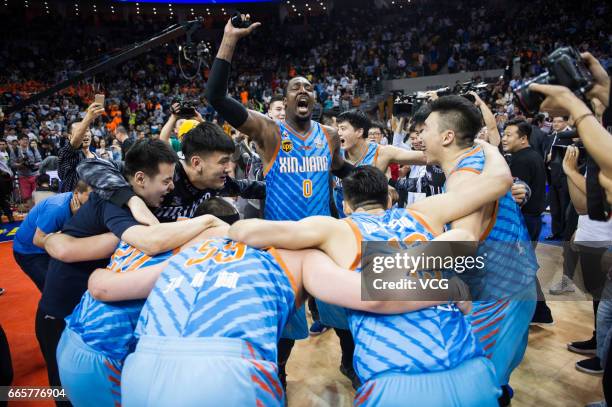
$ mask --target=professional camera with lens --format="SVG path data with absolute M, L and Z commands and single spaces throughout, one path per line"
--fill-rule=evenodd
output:
M 469 100 L 470 102 L 475 103 L 475 97 L 468 92 L 473 92 L 477 94 L 482 100 L 488 99 L 489 91 L 488 84 L 484 82 L 477 83 L 473 81 L 469 81 L 460 85 L 457 94 Z
M 421 91 L 406 95 L 402 91 L 398 91 L 393 94 L 394 101 L 393 110 L 393 115 L 399 117 L 406 117 L 414 115 L 421 107 L 429 101 L 430 96 L 427 92 Z M 443 96 L 451 94 L 451 89 L 447 87 L 431 91 L 439 96 Z
M 179 118 L 184 119 L 190 119 L 196 117 L 196 103 L 192 101 L 185 100 L 182 98 L 177 98 L 172 101 L 172 104 L 179 103 L 179 108 L 175 112 Z
M 538 112 L 541 104 L 546 97 L 542 94 L 529 90 L 529 85 L 533 83 L 542 84 L 560 85 L 568 88 L 578 96 L 584 98 L 586 93 L 592 88 L 593 84 L 592 76 L 589 70 L 585 65 L 578 51 L 572 47 L 561 47 L 552 52 L 544 61 L 547 69 L 545 72 L 516 88 L 513 92 L 522 110 L 528 113 L 534 114 Z

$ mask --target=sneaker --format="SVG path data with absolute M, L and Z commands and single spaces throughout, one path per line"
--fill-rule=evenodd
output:
M 546 303 L 542 301 L 538 301 L 535 312 L 529 325 L 553 325 L 554 322 L 550 308 L 546 304 Z
M 316 320 L 311 326 L 309 330 L 309 335 L 312 336 L 317 336 L 322 334 L 329 330 L 329 327 L 321 323 L 320 321 Z
M 498 403 L 500 407 L 505 407 L 510 405 L 514 394 L 513 391 L 512 387 L 509 385 L 504 385 L 502 386 L 501 387 L 502 391 L 502 395 L 498 399 Z
M 584 355 L 596 355 L 596 340 L 594 335 L 592 338 L 586 341 L 577 341 L 567 344 L 567 349 L 572 352 Z
M 361 383 L 353 367 L 347 368 L 342 365 L 340 365 L 340 369 L 339 367 L 340 372 L 344 375 L 351 381 L 352 386 L 356 391 L 361 385 Z
M 587 374 L 598 375 L 603 374 L 603 369 L 601 366 L 600 359 L 597 357 L 593 357 L 591 358 L 582 360 L 577 362 L 575 366 L 577 370 Z
M 573 281 L 565 275 L 563 275 L 560 281 L 549 288 L 549 293 L 552 295 L 560 295 L 566 293 L 570 293 L 575 292 L 575 287 Z
M 596 402 L 589 403 L 584 407 L 607 407 L 605 400 L 601 400 Z

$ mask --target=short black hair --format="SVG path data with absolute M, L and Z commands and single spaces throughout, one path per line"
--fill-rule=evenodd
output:
M 367 138 L 368 134 L 371 124 L 370 120 L 365 113 L 360 110 L 355 109 L 340 113 L 337 119 L 337 123 L 348 122 L 355 130 L 359 129 L 363 130 L 362 138 Z
M 221 127 L 216 124 L 208 122 L 203 122 L 186 133 L 182 140 L 182 145 L 181 149 L 187 162 L 195 155 L 201 155 L 216 152 L 222 152 L 232 154 L 235 150 L 235 146 L 233 140 L 223 131 Z
M 506 123 L 504 128 L 506 128 L 510 126 L 516 126 L 518 131 L 519 137 L 526 137 L 528 142 L 530 141 L 530 137 L 532 132 L 532 126 L 524 120 L 518 119 L 514 119 L 507 122 Z
M 431 108 L 429 104 L 423 104 L 415 113 L 412 122 L 414 126 L 424 124 L 431 112 Z
M 344 198 L 351 207 L 355 209 L 363 205 L 378 204 L 385 208 L 387 207 L 388 199 L 388 181 L 384 173 L 379 169 L 372 166 L 366 165 L 357 167 L 346 177 L 342 181 Z
M 272 97 L 269 103 L 269 107 L 270 106 L 275 102 L 283 102 L 284 104 L 284 96 L 282 95 L 276 95 Z
M 231 224 L 240 219 L 239 213 L 232 204 L 223 198 L 219 197 L 213 197 L 206 200 L 198 206 L 194 215 L 195 217 L 205 215 L 212 215 L 220 219 L 229 224 Z
M 124 172 L 127 178 L 131 178 L 139 171 L 144 172 L 147 176 L 152 177 L 156 176 L 159 172 L 159 164 L 163 163 L 170 164 L 174 164 L 178 162 L 178 158 L 176 154 L 167 143 L 158 139 L 143 139 L 135 142 L 131 148 L 127 152 L 125 156 L 125 161 Z
M 44 184 L 49 184 L 50 182 L 50 177 L 48 174 L 44 173 L 42 174 L 41 174 L 37 177 L 36 182 L 37 186 L 40 187 Z
M 24 138 L 29 140 L 29 136 L 27 134 L 23 134 L 23 133 L 18 136 L 18 140 L 20 140 L 24 139 Z
M 430 104 L 432 113 L 436 112 L 440 115 L 440 119 L 438 123 L 438 131 L 451 130 L 455 133 L 457 144 L 461 147 L 466 147 L 472 145 L 478 133 L 482 128 L 482 116 L 480 111 L 474 104 L 464 97 L 456 95 L 449 95 L 437 99 Z
M 380 129 L 382 134 L 385 135 L 387 128 L 385 124 L 384 124 L 380 121 L 371 121 L 370 125 L 370 129 L 371 129 L 375 128 Z

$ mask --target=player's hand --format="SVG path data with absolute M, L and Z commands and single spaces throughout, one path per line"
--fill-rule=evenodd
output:
M 205 122 L 204 118 L 201 115 L 199 111 L 195 110 L 195 115 L 193 119 L 201 123 Z
M 581 53 L 581 56 L 584 62 L 589 69 L 595 82 L 593 88 L 586 94 L 589 99 L 597 98 L 605 107 L 609 107 L 610 89 L 610 79 L 606 71 L 595 57 L 589 52 Z
M 401 165 L 399 168 L 399 172 L 398 176 L 399 178 L 403 178 L 407 176 L 410 172 L 411 167 L 408 165 Z
M 477 93 L 473 91 L 470 91 L 467 93 L 473 96 L 475 100 L 474 105 L 479 108 L 483 103 L 482 99 L 481 99 Z
M 73 194 L 73 196 L 70 203 L 70 207 L 71 211 L 73 214 L 77 212 L 81 205 L 79 200 L 78 200 L 76 195 Z
M 127 205 L 136 221 L 146 226 L 150 226 L 155 225 L 160 223 L 147 206 L 145 202 L 138 196 L 132 196 L 128 202 Z
M 472 301 L 460 301 L 456 303 L 456 305 L 461 311 L 464 315 L 468 315 L 471 313 L 472 307 Z
M 514 183 L 511 188 L 512 196 L 516 203 L 520 205 L 524 202 L 525 199 L 527 194 L 527 190 L 526 186 L 522 183 Z
M 261 26 L 261 22 L 255 22 L 251 24 L 248 28 L 238 28 L 234 27 L 232 23 L 230 18 L 227 23 L 224 29 L 224 35 L 230 37 L 234 37 L 232 38 L 239 39 L 245 37 L 249 35 L 256 29 Z M 250 20 L 250 14 L 241 14 L 242 21 Z
M 432 102 L 438 99 L 439 97 L 437 93 L 438 92 L 432 91 L 427 91 L 426 94 L 427 97 L 429 102 Z
M 578 167 L 579 149 L 574 146 L 568 146 L 563 160 L 563 171 L 567 174 L 578 172 Z

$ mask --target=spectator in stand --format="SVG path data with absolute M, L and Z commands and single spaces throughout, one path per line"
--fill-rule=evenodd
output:
M 15 171 L 18 178 L 21 196 L 22 201 L 25 203 L 25 207 L 29 210 L 31 203 L 32 194 L 36 188 L 36 176 L 42 159 L 38 150 L 34 151 L 29 147 L 29 137 L 23 133 L 19 138 L 19 145 L 15 152 L 11 166 Z

